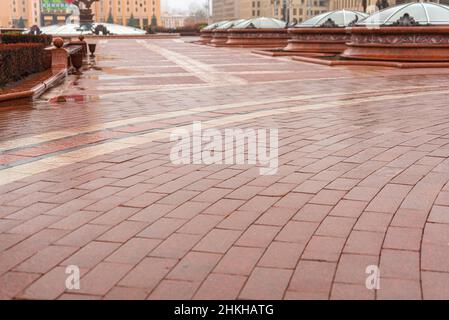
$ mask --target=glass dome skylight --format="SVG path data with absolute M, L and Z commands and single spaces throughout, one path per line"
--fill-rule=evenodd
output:
M 229 22 L 230 21 L 222 21 L 214 23 L 213 23 L 209 25 L 202 29 L 203 30 L 207 31 L 208 30 L 213 30 Z
M 368 14 L 356 11 L 346 10 L 340 10 L 338 11 L 332 11 L 320 14 L 297 25 L 295 27 L 299 28 L 310 27 L 320 27 L 324 25 L 330 18 L 334 22 L 337 27 L 345 27 L 356 21 L 360 21 L 368 17 Z
M 50 35 L 73 35 L 88 34 L 92 34 L 92 30 L 83 29 L 77 24 L 66 24 L 62 25 L 54 25 L 43 27 L 41 29 L 42 33 Z M 132 27 L 106 23 L 95 23 L 92 25 L 94 29 L 97 25 L 101 25 L 105 26 L 111 35 L 143 35 L 147 33 L 144 30 Z
M 226 30 L 231 28 L 238 24 L 242 23 L 243 22 L 247 20 L 243 19 L 238 19 L 240 20 L 235 20 L 227 22 L 223 24 L 216 28 L 218 30 Z
M 358 25 L 364 25 L 368 26 L 379 25 L 395 25 L 404 15 L 408 14 L 412 19 L 413 17 L 415 23 L 421 25 L 449 25 L 449 6 L 439 4 L 430 2 L 421 2 L 417 3 L 409 3 L 400 5 L 377 12 L 357 24 Z
M 281 29 L 286 27 L 286 22 L 274 18 L 262 17 L 258 17 L 260 18 L 248 19 L 250 20 L 245 20 L 242 22 L 233 26 L 232 29 Z

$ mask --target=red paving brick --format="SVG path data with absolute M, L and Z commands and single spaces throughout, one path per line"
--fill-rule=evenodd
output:
M 15 296 L 19 294 L 35 280 L 39 278 L 39 274 L 36 274 L 27 272 L 21 273 L 23 272 L 7 272 L 0 277 L 0 299 L 5 300 L 14 298 Z
M 214 270 L 214 272 L 221 273 L 239 275 L 249 275 L 259 260 L 262 255 L 264 250 L 260 248 L 238 247 L 232 247 L 223 257 L 218 264 Z
M 384 234 L 379 232 L 353 230 L 349 236 L 346 242 L 343 252 L 348 253 L 379 256 L 384 240 Z
M 267 267 L 289 269 L 293 269 L 296 265 L 304 249 L 304 245 L 302 244 L 292 243 L 278 242 L 274 241 L 270 246 L 265 253 L 259 262 L 258 265 L 263 267 Z
M 253 225 L 240 237 L 236 243 L 236 245 L 250 247 L 267 248 L 276 236 L 280 229 L 279 227 L 269 226 Z
M 113 243 L 103 242 L 97 241 L 93 241 L 79 250 L 67 259 L 60 263 L 65 266 L 75 265 L 81 268 L 92 268 L 103 260 L 119 247 L 119 244 Z
M 271 300 L 282 299 L 284 293 L 288 285 L 292 272 L 291 270 L 281 269 L 273 269 L 256 267 L 250 276 L 239 296 L 240 299 L 259 299 L 264 300 L 268 299 Z
M 242 232 L 231 230 L 214 229 L 208 233 L 193 249 L 193 250 L 197 251 L 217 253 L 225 253 L 234 243 L 238 239 Z
M 80 290 L 76 292 L 83 293 L 93 295 L 99 295 L 103 296 L 122 278 L 132 269 L 132 265 L 102 262 L 89 272 L 85 276 L 81 278 L 80 283 Z
M 128 287 L 145 289 L 147 293 L 151 292 L 165 276 L 176 264 L 177 261 L 172 259 L 152 258 L 145 258 L 122 279 L 119 284 L 120 285 Z
M 246 50 L 210 48 L 169 40 L 138 41 L 129 40 L 109 40 L 98 48 L 98 70 L 88 70 L 77 79 L 78 85 L 69 85 L 46 93 L 41 99 L 31 102 L 17 102 L 20 108 L 1 108 L 0 113 L 0 286 L 0 299 L 409 299 L 449 299 L 449 125 L 443 120 L 449 117 L 444 86 L 436 89 L 428 83 L 444 83 L 449 73 L 447 69 L 401 69 L 373 67 L 331 68 L 282 59 L 259 57 Z M 157 136 L 153 142 L 148 137 L 162 129 L 166 132 L 195 120 L 207 121 L 217 128 L 278 128 L 280 137 L 279 168 L 274 176 L 261 176 L 257 167 L 245 164 L 173 164 L 170 159 L 171 144 L 168 137 Z M 81 267 L 81 290 L 69 290 L 65 287 L 66 265 Z M 366 289 L 367 266 L 379 266 L 381 276 L 380 291 Z M 81 95 L 87 99 L 81 102 L 47 103 L 50 98 L 60 95 Z M 151 77 L 137 77 L 149 64 L 153 65 Z M 120 81 L 110 79 L 118 74 L 124 78 Z M 20 161 L 30 161 L 24 171 Z M 32 144 L 20 139 L 33 137 Z M 170 114 L 182 110 L 183 116 Z M 67 136 L 54 141 L 60 133 Z M 129 49 L 136 53 L 130 60 Z M 25 176 L 14 178 L 18 171 Z M 124 65 L 130 70 L 118 69 Z
M 311 292 L 315 293 L 316 292 L 322 293 L 328 296 L 330 292 L 336 264 L 334 263 L 319 261 L 305 261 L 300 262 L 296 268 L 288 288 L 289 291 L 302 292 L 308 293 Z
M 336 300 L 375 300 L 375 290 L 368 290 L 365 286 L 341 283 L 334 283 L 331 294 L 331 299 Z
M 26 288 L 24 288 L 23 292 L 19 296 L 24 299 L 56 299 L 60 295 L 66 290 L 65 283 L 67 276 L 65 272 L 66 268 L 62 267 L 56 267 L 41 277 L 36 281 Z
M 246 280 L 246 277 L 236 275 L 214 274 L 210 274 L 199 289 L 197 293 L 195 294 L 194 299 L 203 300 L 232 300 L 237 299 L 238 295 Z
M 313 236 L 307 245 L 307 246 L 302 257 L 303 259 L 312 260 L 333 262 L 337 262 L 339 258 L 342 251 L 344 245 L 345 239 L 340 239 L 332 237 Z
M 150 300 L 185 300 L 192 299 L 195 293 L 198 289 L 199 283 L 195 282 L 182 281 L 174 280 L 163 280 L 159 285 L 148 298 Z
M 221 258 L 220 254 L 197 252 L 191 252 L 184 257 L 168 275 L 167 279 L 197 282 L 203 281 L 212 270 Z

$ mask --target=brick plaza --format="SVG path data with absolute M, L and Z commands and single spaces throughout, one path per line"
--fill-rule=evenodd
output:
M 0 108 L 0 299 L 449 299 L 449 146 L 448 69 L 404 69 L 373 67 L 330 67 L 256 55 L 248 49 L 213 48 L 184 42 L 180 39 L 156 40 L 102 40 L 98 42 L 96 67 L 68 80 L 30 105 L 27 101 Z M 175 165 L 170 160 L 170 131 L 191 125 L 196 120 L 212 128 L 277 128 L 279 132 L 279 169 L 275 175 L 261 177 L 258 166 L 227 164 Z M 80 290 L 66 288 L 66 267 L 72 265 L 79 266 L 81 273 Z M 380 290 L 371 290 L 366 287 L 367 266 L 379 266 Z

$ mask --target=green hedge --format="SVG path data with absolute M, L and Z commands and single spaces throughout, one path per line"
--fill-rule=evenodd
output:
M 6 44 L 27 43 L 39 43 L 47 46 L 51 45 L 52 41 L 52 36 L 48 35 L 38 35 L 16 34 L 3 34 L 1 35 L 0 36 L 0 43 Z
M 46 70 L 51 67 L 51 60 L 44 49 L 46 45 L 35 43 L 30 43 L 26 44 L 0 44 L 0 86 L 3 86 L 11 82 L 17 81 L 28 75 Z

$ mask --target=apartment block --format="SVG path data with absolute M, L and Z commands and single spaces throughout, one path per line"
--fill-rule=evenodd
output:
M 101 0 L 93 5 L 93 9 L 95 14 L 95 20 L 98 22 L 109 22 L 124 25 L 130 24 L 131 17 L 135 20 L 137 26 L 142 28 L 152 24 L 152 21 L 155 17 L 157 25 L 161 25 L 161 0 Z
M 5 27 L 18 26 L 23 23 L 26 28 L 35 25 L 41 26 L 44 25 L 61 24 L 65 23 L 75 10 L 67 4 L 65 0 L 0 0 L 0 26 Z M 95 16 L 94 18 L 96 22 L 110 22 L 118 24 L 127 25 L 133 20 L 136 27 L 144 27 L 151 24 L 155 18 L 158 25 L 161 25 L 161 0 L 101 0 L 91 5 Z
M 325 12 L 329 10 L 329 0 L 212 0 L 212 16 L 214 21 L 241 19 L 247 19 L 265 16 L 266 17 L 274 17 L 280 19 L 288 17 L 290 21 L 294 20 L 299 22 L 303 21 L 312 16 Z M 285 12 L 284 9 L 284 2 L 285 4 Z

